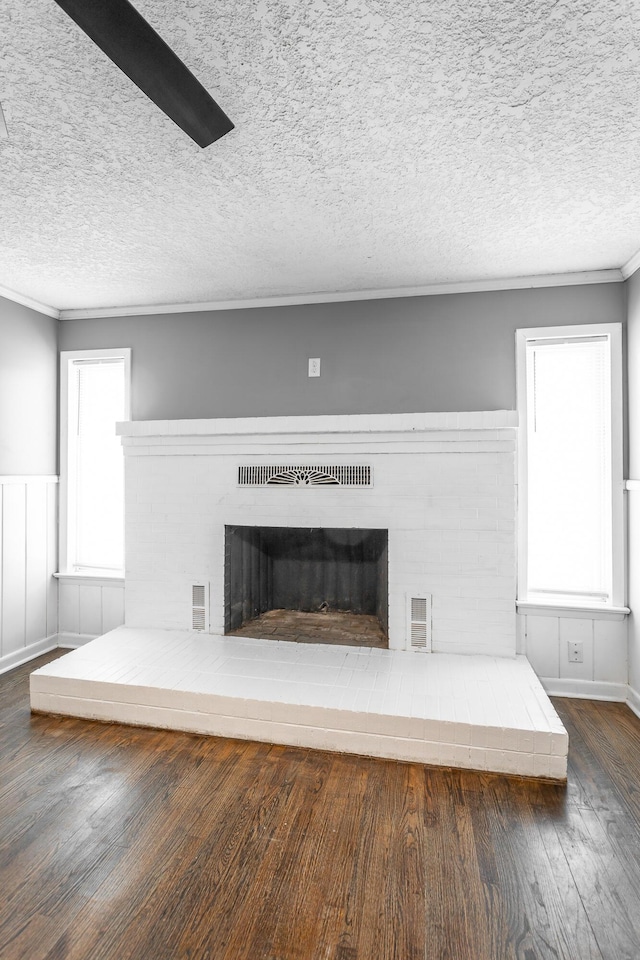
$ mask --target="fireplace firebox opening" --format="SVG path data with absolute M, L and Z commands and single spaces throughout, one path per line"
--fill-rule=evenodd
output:
M 225 530 L 225 634 L 366 646 L 388 646 L 388 533 L 385 529 L 262 527 L 226 525 Z

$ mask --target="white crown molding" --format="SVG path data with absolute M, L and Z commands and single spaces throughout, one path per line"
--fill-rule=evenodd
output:
M 32 309 L 40 313 L 51 317 L 59 320 L 61 311 L 51 306 L 7 288 L 0 284 L 0 296 L 6 299 Z
M 394 298 L 402 298 L 547 287 L 622 282 L 624 278 L 620 269 L 604 269 L 604 270 L 498 279 L 433 284 L 424 286 L 309 294 L 234 300 L 115 307 L 62 309 L 60 313 L 60 320 L 93 319 L 256 308 Z
M 640 267 L 640 248 L 621 268 L 621 272 L 624 279 L 626 280 L 636 272 Z
M 431 284 L 422 286 L 305 294 L 233 300 L 86 308 L 59 309 L 0 285 L 0 296 L 58 320 L 71 320 L 163 315 L 167 314 L 259 308 L 383 299 L 405 298 L 521 289 L 622 282 L 640 267 L 640 250 L 622 268 L 555 274 Z

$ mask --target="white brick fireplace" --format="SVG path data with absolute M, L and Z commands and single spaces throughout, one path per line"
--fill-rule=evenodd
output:
M 224 525 L 377 528 L 388 530 L 389 647 L 407 648 L 407 597 L 429 595 L 432 599 L 432 648 L 436 652 L 514 656 L 516 651 L 515 444 L 516 413 L 509 411 L 132 422 L 120 424 L 126 458 L 126 541 L 125 620 L 126 626 L 189 630 L 192 620 L 192 585 L 203 583 L 209 587 L 208 631 L 213 634 L 224 633 Z M 240 486 L 239 467 L 272 466 L 370 466 L 371 485 L 292 485 Z
M 469 413 L 135 422 L 120 425 L 126 456 L 126 624 L 36 671 L 30 679 L 33 710 L 434 764 L 566 779 L 568 736 L 526 657 L 515 655 L 515 413 Z M 299 537 L 278 527 L 323 528 L 322 538 L 358 542 L 362 531 L 385 531 L 378 539 L 389 549 L 379 555 L 388 594 L 389 649 L 223 636 L 225 614 L 225 527 L 275 528 L 279 544 Z M 432 649 L 439 655 L 408 651 L 407 597 L 432 598 Z M 194 632 L 192 585 L 208 586 L 206 630 Z M 314 467 L 320 485 L 261 485 L 277 467 L 282 480 L 300 478 L 304 467 Z

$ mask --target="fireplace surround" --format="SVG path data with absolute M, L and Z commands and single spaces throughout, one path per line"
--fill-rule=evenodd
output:
M 388 637 L 390 649 L 410 649 L 410 610 L 413 597 L 429 598 L 432 651 L 515 656 L 516 551 L 515 546 L 515 411 L 259 418 L 179 421 L 133 421 L 119 425 L 126 460 L 126 528 L 125 625 L 185 630 L 191 627 L 192 585 L 205 584 L 208 598 L 205 632 L 223 636 L 229 611 L 225 590 L 225 530 L 230 527 L 330 529 L 383 529 L 388 531 Z M 241 484 L 242 468 L 293 468 L 294 480 L 306 463 L 320 474 L 324 465 L 330 482 Z M 367 482 L 340 482 L 343 477 L 355 476 L 354 467 Z M 274 471 L 261 471 L 268 479 Z

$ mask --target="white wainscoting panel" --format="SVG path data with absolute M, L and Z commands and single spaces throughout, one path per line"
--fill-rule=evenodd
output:
M 57 476 L 2 476 L 0 480 L 0 673 L 57 645 L 57 584 L 53 575 L 56 569 L 57 557 Z
M 47 490 L 42 485 L 30 484 L 25 487 L 26 498 L 25 509 L 26 554 L 25 575 L 26 614 L 25 630 L 27 647 L 47 635 L 47 506 Z
M 586 697 L 596 699 L 626 700 L 628 693 L 628 630 L 627 619 L 607 619 L 519 614 L 519 635 L 524 634 L 526 656 L 548 693 L 561 696 Z M 568 643 L 572 641 L 582 642 L 583 662 L 570 662 Z
M 560 677 L 575 680 L 593 680 L 593 658 L 593 620 L 587 619 L 572 619 L 559 618 L 559 655 Z M 569 643 L 580 642 L 583 658 L 582 662 L 573 662 L 569 660 Z
M 593 622 L 594 640 L 593 648 L 594 652 L 593 667 L 594 679 L 607 682 L 619 682 L 622 677 L 626 683 L 628 676 L 628 622 L 626 617 L 624 621 L 607 621 L 597 620 Z
M 63 647 L 76 647 L 119 626 L 124 623 L 124 580 L 66 576 L 67 575 L 59 578 L 59 644 Z
M 527 657 L 538 677 L 559 677 L 559 622 L 557 617 L 548 617 L 528 616 L 517 618 L 524 621 L 526 652 Z

